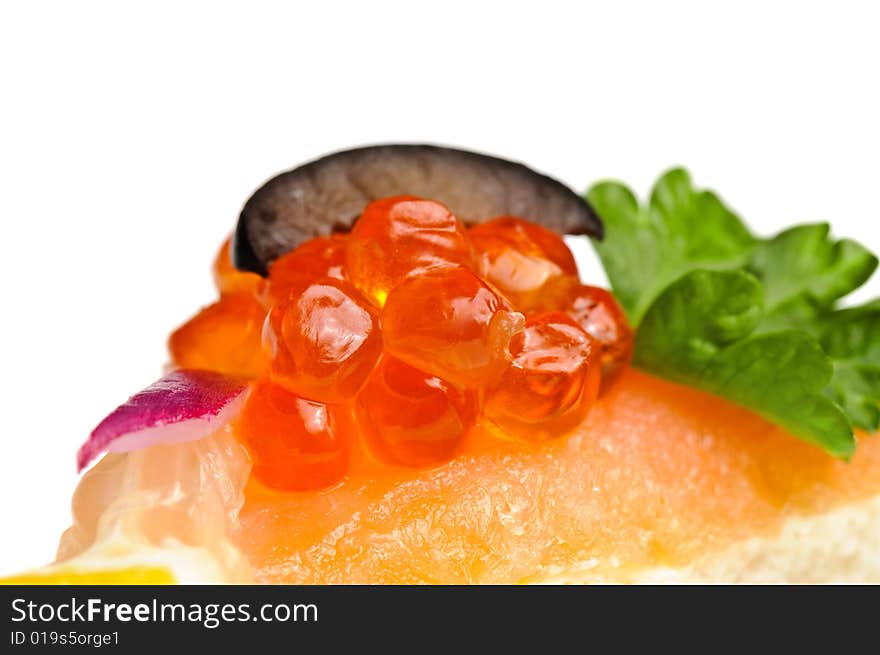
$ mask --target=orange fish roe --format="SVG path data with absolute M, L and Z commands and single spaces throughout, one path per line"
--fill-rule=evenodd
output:
M 269 364 L 269 374 L 275 382 L 303 397 L 324 402 L 342 402 L 352 398 L 361 387 L 381 355 L 382 343 L 377 317 L 370 306 L 344 281 L 324 278 L 292 290 L 286 299 L 271 309 L 263 333 L 263 349 Z
M 607 291 L 579 284 L 574 259 L 561 237 L 548 229 L 514 217 L 500 217 L 469 230 L 441 203 L 405 196 L 371 202 L 349 233 L 308 240 L 270 264 L 267 279 L 233 269 L 225 242 L 214 267 L 221 298 L 171 335 L 169 347 L 176 366 L 214 370 L 255 381 L 237 430 L 255 462 L 253 477 L 269 488 L 303 491 L 331 486 L 346 476 L 353 448 L 391 466 L 431 467 L 485 446 L 485 438 L 538 442 L 562 435 L 580 423 L 595 402 L 597 390 L 630 360 L 633 336 L 617 303 Z
M 350 440 L 352 429 L 345 410 L 302 399 L 263 379 L 254 386 L 238 420 L 238 433 L 248 448 L 253 462 L 253 473 L 264 485 L 277 489 L 295 491 L 325 488 L 338 483 L 344 476 L 348 465 Z
M 610 292 L 602 288 L 580 284 L 578 280 L 562 279 L 551 285 L 538 305 L 547 308 L 560 308 L 567 312 L 600 346 L 603 382 L 605 388 L 632 358 L 634 336 L 621 307 Z
M 178 367 L 217 371 L 233 377 L 252 379 L 260 377 L 265 372 L 265 364 L 261 354 L 261 335 L 265 312 L 264 308 L 253 296 L 243 293 L 225 294 L 215 303 L 203 309 L 194 317 L 171 334 L 168 345 L 173 363 Z
M 470 228 L 468 235 L 477 253 L 478 269 L 481 275 L 509 298 L 519 307 L 526 308 L 532 305 L 536 295 L 547 282 L 563 276 L 577 277 L 577 268 L 572 254 L 560 236 L 544 227 L 515 217 L 501 217 Z
M 489 391 L 484 412 L 489 422 L 505 434 L 532 441 L 541 441 L 565 434 L 582 422 L 597 397 L 600 379 L 599 369 L 594 363 L 594 340 L 567 314 L 562 311 L 533 315 L 526 323 L 525 329 L 514 337 L 511 343 L 511 352 L 514 358 L 497 385 Z
M 263 279 L 255 273 L 240 271 L 233 266 L 230 255 L 231 249 L 231 238 L 227 238 L 223 243 L 217 253 L 212 269 L 214 282 L 217 289 L 221 294 L 238 293 L 257 293 L 263 283 Z
M 421 274 L 433 268 L 459 264 L 471 266 L 473 254 L 462 223 L 442 204 L 409 196 L 399 196 L 373 202 L 366 209 L 354 226 L 349 237 L 346 258 L 347 273 L 351 282 L 378 306 L 382 307 L 389 292 L 408 276 Z
M 496 379 L 509 359 L 508 346 L 513 335 L 522 328 L 523 316 L 512 311 L 508 303 L 473 273 L 461 266 L 433 271 L 423 275 L 408 278 L 389 294 L 382 318 L 386 349 L 393 355 L 420 369 L 463 386 L 479 386 Z
M 371 449 L 384 459 L 394 463 L 412 466 L 434 465 L 451 459 L 462 444 L 468 432 L 476 421 L 477 407 L 475 393 L 457 389 L 443 380 L 420 371 L 390 356 L 386 356 L 374 372 L 357 400 L 357 412 L 360 427 Z
M 341 280 L 345 278 L 343 273 L 347 240 L 342 235 L 333 235 L 328 237 L 318 237 L 305 242 L 294 250 L 280 257 L 269 266 L 268 283 L 270 300 L 273 304 L 281 301 L 292 288 L 305 282 L 311 282 L 324 277 Z

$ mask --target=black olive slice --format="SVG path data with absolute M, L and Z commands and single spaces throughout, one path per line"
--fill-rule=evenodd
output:
M 465 223 L 474 224 L 502 215 L 512 215 L 536 222 L 561 233 L 589 235 L 601 239 L 604 230 L 600 219 L 586 200 L 560 182 L 515 162 L 473 152 L 437 146 L 396 144 L 365 147 L 333 153 L 272 178 L 253 194 L 242 210 L 233 240 L 233 263 L 237 268 L 265 275 L 271 262 L 310 238 L 348 230 L 369 202 L 384 197 L 407 194 L 442 202 Z

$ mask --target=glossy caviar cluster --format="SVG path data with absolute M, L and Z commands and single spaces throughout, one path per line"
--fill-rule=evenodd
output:
M 208 369 L 253 382 L 236 430 L 252 455 L 254 476 L 266 486 L 290 491 L 329 488 L 345 477 L 354 443 L 364 444 L 367 453 L 393 465 L 426 467 L 444 463 L 463 449 L 478 422 L 499 438 L 539 441 L 565 434 L 583 420 L 600 391 L 631 358 L 632 333 L 618 304 L 607 290 L 580 284 L 573 256 L 558 233 L 514 217 L 497 218 L 468 229 L 441 203 L 402 195 L 370 203 L 349 234 L 312 239 L 272 263 L 267 279 L 234 269 L 225 243 L 213 267 L 220 298 L 173 333 L 168 343 L 175 366 Z

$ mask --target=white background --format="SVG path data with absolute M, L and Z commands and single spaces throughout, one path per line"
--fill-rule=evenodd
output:
M 690 166 L 698 183 L 715 187 L 760 232 L 769 233 L 796 221 L 831 220 L 838 234 L 855 237 L 879 252 L 880 116 L 880 22 L 870 3 L 614 3 L 506 2 L 380 3 L 241 3 L 235 11 L 220 3 L 141 3 L 7 2 L 0 11 L 0 282 L 0 399 L 0 574 L 51 560 L 59 534 L 69 521 L 69 498 L 76 481 L 74 452 L 96 422 L 118 403 L 156 377 L 164 363 L 166 334 L 212 297 L 209 263 L 247 196 L 267 176 L 325 152 L 368 142 L 431 141 L 484 150 L 527 162 L 581 189 L 600 177 L 622 177 L 643 193 L 660 170 L 676 162 Z M 880 290 L 875 280 L 865 295 Z

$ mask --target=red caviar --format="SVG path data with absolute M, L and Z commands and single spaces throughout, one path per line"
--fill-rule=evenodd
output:
M 333 486 L 344 477 L 348 465 L 351 428 L 345 416 L 345 410 L 302 399 L 264 379 L 254 385 L 238 420 L 238 432 L 251 454 L 254 475 L 266 486 L 291 491 L 318 489 Z
M 266 311 L 253 296 L 243 293 L 231 293 L 223 296 L 215 303 L 203 309 L 195 316 L 171 334 L 168 344 L 173 363 L 182 368 L 203 369 L 220 372 L 230 376 L 251 379 L 260 377 L 265 372 L 265 364 L 261 354 L 261 333 Z
M 263 331 L 263 347 L 272 380 L 302 397 L 323 402 L 343 402 L 354 397 L 377 362 L 382 351 L 382 340 L 377 317 L 368 303 L 360 298 L 356 291 L 343 281 L 324 277 L 293 289 L 287 298 L 271 309 Z
M 563 276 L 577 276 L 577 268 L 572 254 L 560 236 L 544 227 L 515 217 L 500 217 L 471 228 L 468 235 L 477 253 L 478 269 L 481 275 L 509 298 L 519 307 L 526 308 L 533 304 L 535 295 L 549 282 Z
M 462 223 L 442 204 L 409 196 L 399 196 L 371 202 L 354 226 L 348 239 L 346 262 L 347 273 L 353 284 L 379 307 L 383 306 L 389 292 L 407 277 L 419 275 L 431 269 L 453 265 L 472 265 L 472 250 Z
M 250 272 L 240 271 L 233 266 L 230 255 L 231 249 L 231 238 L 227 238 L 223 243 L 217 253 L 212 269 L 215 286 L 221 294 L 238 293 L 257 293 L 261 286 L 263 281 L 259 275 Z
M 599 287 L 584 285 L 575 280 L 566 279 L 553 286 L 543 297 L 542 304 L 545 309 L 563 309 L 599 344 L 603 378 L 603 386 L 607 386 L 632 358 L 634 336 L 622 308 L 610 292 Z
M 566 433 L 578 425 L 585 417 L 597 396 L 600 382 L 599 370 L 594 361 L 595 356 L 593 340 L 568 314 L 561 312 L 549 312 L 535 315 L 529 318 L 523 331 L 515 336 L 511 344 L 513 359 L 499 382 L 488 394 L 484 411 L 488 420 L 507 434 L 531 441 L 540 441 Z
M 437 270 L 406 279 L 389 294 L 382 316 L 385 345 L 388 352 L 413 366 L 459 385 L 472 387 L 485 384 L 497 378 L 509 359 L 508 346 L 512 336 L 522 327 L 523 317 L 512 310 L 507 302 L 472 272 L 462 267 Z
M 292 251 L 280 257 L 270 265 L 268 273 L 268 286 L 270 302 L 276 303 L 282 300 L 293 287 L 325 277 L 341 280 L 345 279 L 344 268 L 347 239 L 340 235 L 333 235 L 328 237 L 318 237 L 305 242 Z
M 354 441 L 361 437 L 368 451 L 385 462 L 405 466 L 433 466 L 449 460 L 465 448 L 470 434 L 538 441 L 562 435 L 580 423 L 594 402 L 601 381 L 605 386 L 630 359 L 634 338 L 622 311 L 609 291 L 580 284 L 574 259 L 559 234 L 516 217 L 500 217 L 467 230 L 443 204 L 403 195 L 370 203 L 350 233 L 308 240 L 270 265 L 267 279 L 232 268 L 227 240 L 213 267 L 221 298 L 172 334 L 169 344 L 173 362 L 180 367 L 209 369 L 255 381 L 236 429 L 254 459 L 253 475 L 266 486 L 289 491 L 326 488 L 339 482 L 346 474 Z M 491 431 L 471 430 L 478 422 L 488 425 Z
M 390 356 L 386 356 L 370 378 L 357 400 L 357 413 L 360 427 L 371 449 L 381 457 L 395 463 L 412 466 L 433 465 L 452 458 L 475 423 L 477 414 L 477 404 L 474 392 L 461 391 L 444 380 L 418 370 Z

